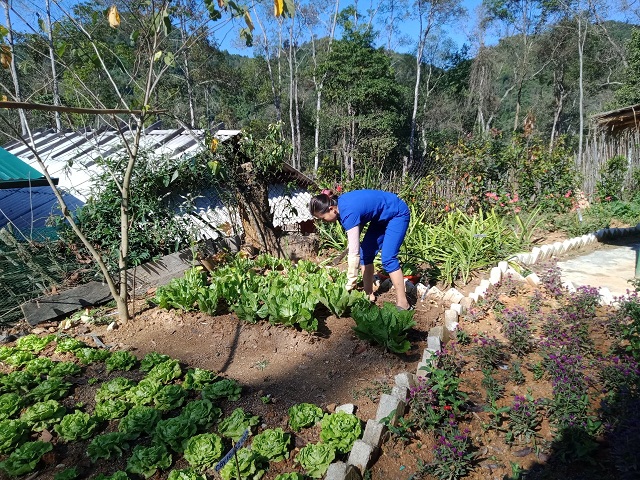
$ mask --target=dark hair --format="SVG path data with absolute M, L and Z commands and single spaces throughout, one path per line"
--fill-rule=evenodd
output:
M 309 209 L 310 213 L 314 216 L 317 214 L 323 214 L 327 212 L 331 206 L 337 206 L 337 196 L 330 190 L 324 189 L 322 193 L 312 197 L 309 203 Z

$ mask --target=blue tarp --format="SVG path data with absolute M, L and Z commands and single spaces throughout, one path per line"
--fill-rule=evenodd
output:
M 0 189 L 0 228 L 4 227 L 11 223 L 16 238 L 20 239 L 25 238 L 38 240 L 44 238 L 50 238 L 55 235 L 55 230 L 45 224 L 51 215 L 60 215 L 60 210 L 52 189 L 48 186 L 40 187 Z M 70 211 L 74 211 L 78 207 L 83 205 L 82 201 L 69 194 L 62 194 Z

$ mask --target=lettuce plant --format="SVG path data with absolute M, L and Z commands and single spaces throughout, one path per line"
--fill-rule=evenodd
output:
M 158 421 L 154 433 L 154 442 L 160 442 L 170 447 L 175 451 L 179 453 L 183 452 L 188 439 L 196 434 L 197 430 L 196 424 L 183 417 L 179 416 Z
M 126 396 L 126 400 L 135 405 L 149 405 L 153 403 L 155 395 L 159 392 L 162 387 L 161 383 L 153 379 L 145 378 L 127 392 Z
M 83 348 L 79 348 L 73 351 L 78 360 L 82 363 L 86 365 L 97 362 L 104 361 L 110 356 L 110 351 L 105 349 L 99 349 L 91 347 L 85 347 Z
M 14 347 L 2 346 L 0 346 L 0 362 L 2 362 L 7 358 L 14 354 L 18 349 Z
M 116 377 L 109 381 L 102 384 L 96 392 L 95 397 L 96 402 L 101 402 L 105 400 L 121 398 L 125 397 L 127 392 L 136 385 L 130 380 L 123 377 Z
M 98 474 L 95 478 L 94 480 L 129 480 L 129 477 L 126 472 L 122 471 L 117 471 L 110 475 Z
M 37 357 L 33 353 L 26 351 L 17 350 L 11 355 L 4 359 L 4 363 L 16 367 L 21 367 L 25 365 L 29 362 L 35 359 Z
M 184 457 L 195 470 L 202 471 L 213 467 L 223 455 L 223 443 L 221 437 L 213 433 L 206 433 L 191 437 L 186 443 L 184 453 Z
M 231 439 L 235 442 L 237 442 L 246 430 L 258 425 L 259 421 L 259 416 L 253 416 L 249 413 L 246 413 L 242 408 L 238 408 L 233 411 L 231 415 L 223 419 L 218 426 L 218 432 L 223 436 Z
M 291 472 L 287 473 L 283 473 L 276 476 L 274 480 L 305 480 L 305 476 L 299 473 L 295 472 Z
M 158 469 L 169 469 L 172 463 L 172 457 L 164 445 L 155 445 L 148 447 L 138 445 L 133 450 L 132 454 L 127 463 L 127 472 L 140 475 L 148 479 L 155 474 Z
M 46 357 L 37 357 L 30 361 L 25 364 L 23 370 L 37 376 L 44 375 L 48 374 L 53 367 L 55 362 L 50 359 Z
M 241 396 L 242 387 L 234 379 L 223 379 L 221 380 L 206 386 L 202 389 L 202 398 L 210 400 L 227 399 L 230 401 L 237 401 Z
M 154 301 L 160 307 L 166 309 L 174 308 L 186 311 L 194 310 L 200 292 L 206 288 L 206 274 L 201 267 L 193 267 L 185 272 L 183 277 L 172 279 L 169 284 L 158 287 Z
M 0 470 L 4 470 L 9 476 L 19 476 L 33 471 L 43 455 L 53 449 L 53 444 L 46 442 L 37 441 L 35 442 L 29 442 L 22 445 L 14 450 L 5 461 L 0 462 Z
M 53 335 L 48 335 L 41 337 L 35 334 L 30 334 L 19 338 L 16 342 L 16 346 L 19 350 L 28 351 L 35 353 L 42 351 L 50 342 L 54 340 L 55 336 Z
M 289 417 L 289 425 L 292 430 L 296 432 L 300 431 L 303 428 L 310 427 L 323 418 L 323 412 L 320 408 L 313 404 L 307 403 L 301 403 L 291 406 L 288 411 Z
M 121 350 L 122 351 L 117 351 L 112 354 L 107 358 L 105 362 L 106 368 L 108 372 L 115 370 L 120 371 L 128 371 L 135 366 L 137 362 L 137 358 L 131 353 L 127 351 Z
M 214 372 L 206 369 L 194 368 L 196 369 L 189 369 L 185 375 L 183 383 L 183 388 L 187 390 L 201 390 L 206 386 L 213 383 L 217 379 L 218 375 Z
M 70 467 L 72 468 L 67 468 L 55 474 L 53 480 L 74 480 L 79 476 L 79 472 L 78 472 L 76 467 Z
M 15 446 L 19 444 L 25 439 L 29 429 L 28 425 L 24 422 L 20 420 L 9 419 L 0 421 L 0 453 L 9 453 Z
M 26 409 L 22 414 L 20 419 L 28 424 L 33 431 L 41 431 L 58 422 L 62 419 L 66 411 L 65 407 L 61 405 L 55 400 L 47 400 L 47 401 L 35 403 Z
M 182 371 L 178 360 L 170 359 L 156 365 L 152 368 L 146 376 L 145 379 L 155 380 L 164 384 L 168 384 L 173 380 L 181 377 Z
M 137 406 L 130 409 L 128 413 L 121 419 L 118 427 L 118 431 L 137 437 L 144 432 L 150 432 L 154 430 L 160 418 L 160 412 L 153 407 L 145 406 Z
M 87 455 L 93 463 L 99 459 L 109 459 L 115 456 L 122 457 L 124 450 L 128 450 L 130 446 L 129 442 L 135 438 L 127 433 L 117 432 L 109 432 L 95 437 L 87 447 Z
M 74 413 L 65 415 L 62 419 L 60 423 L 54 426 L 54 429 L 61 439 L 68 442 L 70 441 L 85 440 L 92 436 L 97 426 L 97 422 L 95 418 L 86 413 L 77 411 Z
M 291 441 L 291 434 L 283 432 L 282 428 L 278 428 L 274 429 L 268 429 L 255 436 L 252 443 L 251 448 L 258 453 L 271 461 L 277 462 L 289 458 L 289 452 Z
M 414 311 L 398 311 L 396 306 L 390 302 L 385 302 L 381 310 L 375 305 L 360 303 L 356 303 L 353 308 L 351 313 L 356 325 L 353 329 L 359 338 L 377 343 L 391 351 L 397 353 L 405 353 L 411 348 L 411 344 L 406 338 L 408 330 L 416 325 L 413 319 Z
M 187 391 L 183 389 L 181 385 L 164 385 L 154 397 L 154 404 L 157 409 L 161 411 L 169 411 L 181 407 L 187 395 Z
M 359 438 L 362 433 L 362 428 L 360 419 L 354 415 L 343 412 L 335 412 L 337 413 L 325 415 L 321 421 L 321 430 L 320 437 L 322 442 L 332 445 L 339 453 L 348 453 L 351 449 L 355 441 Z
M 22 403 L 22 397 L 16 393 L 13 392 L 0 395 L 0 420 L 3 420 L 9 418 L 15 414 L 20 410 Z
M 60 379 L 62 378 L 54 377 L 43 381 L 29 392 L 28 396 L 36 401 L 57 400 L 64 398 L 67 394 L 71 386 L 71 384 Z
M 142 360 L 139 369 L 144 372 L 148 372 L 155 366 L 166 361 L 171 359 L 171 357 L 167 355 L 155 352 L 151 352 L 146 354 Z
M 264 474 L 268 465 L 268 461 L 257 453 L 246 448 L 242 448 L 237 453 L 238 465 L 240 473 L 240 477 L 237 476 L 238 474 L 235 462 L 230 460 L 220 471 L 220 475 L 223 480 L 259 480 Z
M 14 371 L 0 378 L 0 384 L 2 384 L 4 391 L 13 392 L 25 392 L 30 390 L 38 382 L 38 378 L 26 371 Z
M 200 474 L 191 469 L 177 469 L 171 471 L 168 476 L 166 480 L 207 480 L 205 475 Z
M 83 342 L 72 337 L 61 337 L 61 336 L 56 339 L 56 348 L 55 353 L 61 353 L 72 352 L 81 348 L 87 347 L 86 343 Z
M 122 399 L 107 399 L 95 404 L 94 415 L 101 420 L 112 420 L 120 418 L 126 415 L 130 408 L 130 404 Z
M 189 402 L 181 411 L 180 416 L 188 418 L 190 422 L 195 423 L 199 430 L 205 430 L 211 427 L 222 415 L 222 410 L 216 406 L 209 400 L 202 399 Z
M 313 478 L 321 478 L 326 472 L 329 466 L 335 458 L 335 450 L 333 446 L 323 443 L 316 443 L 318 444 L 309 443 L 299 451 L 295 458 L 295 461 L 300 464 L 307 474 L 309 476 Z
M 82 371 L 82 367 L 72 362 L 54 362 L 54 364 L 48 373 L 49 377 L 61 377 L 77 375 Z

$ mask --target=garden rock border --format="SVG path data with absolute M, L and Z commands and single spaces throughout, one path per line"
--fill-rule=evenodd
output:
M 457 329 L 459 318 L 484 296 L 489 286 L 494 285 L 509 275 L 515 281 L 528 283 L 533 286 L 539 285 L 541 281 L 537 274 L 531 273 L 525 277 L 512 266 L 513 263 L 529 266 L 596 242 L 640 233 L 640 223 L 634 227 L 601 229 L 595 232 L 551 244 L 547 244 L 535 247 L 529 253 L 519 253 L 499 263 L 489 271 L 489 278 L 481 280 L 480 285 L 466 297 L 454 287 L 444 292 L 434 286 L 430 288 L 420 283 L 415 286 L 418 298 L 422 301 L 428 298 L 448 303 L 449 307 L 444 311 L 443 324 L 430 329 L 427 339 L 427 346 L 417 367 L 416 373 L 401 373 L 395 376 L 395 384 L 391 394 L 382 394 L 378 406 L 376 418 L 367 420 L 363 437 L 355 442 L 347 462 L 335 462 L 330 465 L 324 478 L 326 480 L 361 480 L 365 471 L 375 463 L 387 428 L 381 420 L 390 415 L 393 426 L 399 418 L 407 412 L 409 390 L 417 385 L 417 380 L 428 377 L 425 367 L 435 362 L 438 353 Z M 601 305 L 615 305 L 615 299 L 607 287 L 599 287 Z M 570 292 L 577 290 L 569 281 L 562 285 Z

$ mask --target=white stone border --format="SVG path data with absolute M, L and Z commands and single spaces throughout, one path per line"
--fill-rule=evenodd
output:
M 363 473 L 377 461 L 386 427 L 380 420 L 390 415 L 394 425 L 407 411 L 409 390 L 416 385 L 418 379 L 426 377 L 427 372 L 422 368 L 435 361 L 435 356 L 455 333 L 461 316 L 473 306 L 479 299 L 484 298 L 488 287 L 501 281 L 503 277 L 511 276 L 513 280 L 536 286 L 540 283 L 540 278 L 534 272 L 524 277 L 510 266 L 510 262 L 516 262 L 528 266 L 602 240 L 640 233 L 640 222 L 636 227 L 624 228 L 609 228 L 563 241 L 534 247 L 531 252 L 517 254 L 499 263 L 489 271 L 489 279 L 483 279 L 475 290 L 466 296 L 453 287 L 444 292 L 435 287 L 430 288 L 420 283 L 415 286 L 420 301 L 429 298 L 449 303 L 449 308 L 445 310 L 443 324 L 430 329 L 427 339 L 427 346 L 417 367 L 416 374 L 402 373 L 395 376 L 395 384 L 391 393 L 381 395 L 375 419 L 367 420 L 363 438 L 356 440 L 349 455 L 347 462 L 335 462 L 330 465 L 325 475 L 324 480 L 361 480 Z M 600 287 L 601 304 L 612 305 L 614 297 L 606 287 Z M 568 291 L 575 291 L 575 287 L 568 281 L 564 286 Z

